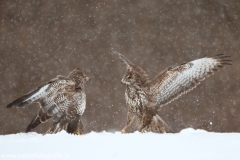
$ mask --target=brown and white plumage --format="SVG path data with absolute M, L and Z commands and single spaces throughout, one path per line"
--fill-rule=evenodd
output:
M 126 88 L 125 97 L 128 108 L 127 125 L 122 129 L 123 134 L 127 128 L 135 121 L 137 125 L 137 129 L 141 131 L 150 131 L 160 133 L 168 132 L 172 132 L 170 128 L 160 117 L 157 112 L 159 108 L 167 104 L 180 97 L 181 95 L 186 93 L 193 89 L 203 80 L 214 72 L 222 68 L 226 65 L 231 65 L 231 60 L 227 59 L 231 56 L 226 56 L 222 54 L 217 55 L 212 57 L 206 57 L 189 62 L 176 67 L 169 67 L 164 70 L 157 75 L 153 80 L 149 80 L 146 72 L 139 67 L 135 65 L 125 57 L 119 53 L 113 50 L 113 54 L 120 58 L 122 62 L 124 62 L 127 68 L 127 70 L 121 82 L 126 84 Z
M 81 116 L 84 111 L 86 106 L 86 102 L 85 87 L 84 88 L 85 81 L 90 80 L 81 70 L 77 68 L 72 71 L 67 77 L 62 76 L 58 76 L 49 82 L 39 87 L 35 90 L 17 99 L 8 105 L 7 104 L 7 108 L 18 107 L 23 107 L 28 105 L 32 103 L 40 103 L 40 109 L 37 115 L 33 119 L 27 127 L 26 132 L 27 132 L 50 119 L 54 122 L 52 127 L 46 133 L 55 133 L 60 131 L 64 128 L 68 133 L 83 134 L 83 126 L 81 120 Z
M 220 54 L 213 57 L 206 57 L 189 62 L 176 67 L 170 67 L 166 69 L 163 73 L 155 77 L 155 78 L 150 84 L 150 93 L 155 96 L 154 97 L 154 98 L 157 102 L 158 106 L 162 107 L 163 106 L 171 102 L 179 97 L 195 88 L 202 81 L 207 77 L 211 75 L 216 71 L 217 71 L 222 68 L 226 65 L 231 65 L 231 60 L 227 59 L 231 56 L 226 56 L 222 54 Z

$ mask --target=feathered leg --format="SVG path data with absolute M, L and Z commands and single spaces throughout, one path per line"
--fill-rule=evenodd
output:
M 54 122 L 52 126 L 45 134 L 51 134 L 56 133 L 56 132 L 59 127 L 59 123 L 55 122 Z
M 164 122 L 154 109 L 151 109 L 149 108 L 145 110 L 142 117 L 142 123 L 139 128 L 139 131 L 144 132 L 144 131 L 148 131 L 158 133 L 172 133 L 172 131 L 170 127 Z
M 144 128 L 149 127 L 149 126 L 151 123 L 153 119 L 153 116 L 156 114 L 153 110 L 147 109 L 143 112 L 142 118 L 142 122 L 139 128 L 139 131 L 142 132 L 144 131 Z
M 81 120 L 79 120 L 78 129 L 78 130 L 77 134 L 80 135 L 84 134 L 85 132 L 84 133 L 84 128 L 83 124 Z
M 136 115 L 130 112 L 128 112 L 127 117 L 127 121 L 126 125 L 121 131 L 122 134 L 125 134 L 126 133 L 126 129 L 131 125 L 136 118 Z
M 64 129 L 66 129 L 67 123 L 66 119 L 64 119 L 66 118 L 62 119 L 58 122 L 54 122 L 52 126 L 45 134 L 53 134 L 59 132 Z
M 84 129 L 81 119 L 80 115 L 79 117 L 77 117 L 73 120 L 68 123 L 66 130 L 68 133 L 80 135 L 84 134 Z

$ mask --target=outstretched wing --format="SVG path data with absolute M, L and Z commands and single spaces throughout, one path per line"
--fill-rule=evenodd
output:
M 72 96 L 75 92 L 75 82 L 66 78 L 65 79 L 61 78 L 62 79 L 55 79 L 44 85 L 31 92 L 30 93 L 19 98 L 14 101 L 7 106 L 7 108 L 10 108 L 15 106 L 19 107 L 23 107 L 29 104 L 36 102 L 40 103 L 40 107 L 41 107 L 43 113 L 47 113 L 47 115 L 52 117 L 53 121 L 57 122 L 65 112 L 68 106 L 71 102 L 71 98 Z
M 221 68 L 222 68 L 226 65 L 231 65 L 231 60 L 227 59 L 231 56 L 226 56 L 222 54 L 220 54 L 213 57 L 206 57 L 189 62 L 173 68 L 171 67 L 168 68 L 162 72 L 162 73 L 155 77 L 155 79 L 151 82 L 150 87 L 150 93 L 152 94 L 158 105 L 160 107 L 169 103 L 176 99 L 182 95 L 188 92 L 194 88 L 203 80 L 210 75 L 215 71 L 217 71 Z
M 121 54 L 116 51 L 112 51 L 113 56 L 114 55 L 122 61 L 127 67 L 129 69 L 134 65 L 131 61 Z

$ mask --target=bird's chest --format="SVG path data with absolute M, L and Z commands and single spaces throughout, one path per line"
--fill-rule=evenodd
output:
M 75 97 L 76 107 L 77 105 L 76 109 L 77 107 L 77 113 L 81 115 L 84 113 L 86 106 L 86 97 L 85 93 L 79 93 L 79 95 Z
M 85 93 L 77 93 L 73 95 L 71 101 L 72 99 L 72 104 L 73 105 L 69 106 L 68 110 L 68 114 L 73 115 L 82 115 L 86 107 L 86 97 Z
M 139 90 L 129 89 L 127 89 L 125 93 L 125 97 L 128 108 L 129 106 L 129 111 L 135 113 L 140 113 L 144 107 L 147 102 L 146 94 L 143 92 Z

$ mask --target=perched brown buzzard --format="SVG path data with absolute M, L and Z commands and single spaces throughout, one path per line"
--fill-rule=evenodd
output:
M 84 130 L 83 125 L 81 121 L 81 117 L 85 109 L 86 103 L 85 86 L 84 88 L 85 81 L 88 81 L 89 79 L 81 70 L 77 68 L 72 71 L 67 77 L 59 75 L 53 79 L 49 82 L 39 87 L 35 90 L 15 100 L 7 106 L 7 108 L 18 107 L 24 107 L 32 103 L 40 103 L 40 109 L 37 115 L 33 119 L 27 127 L 26 132 L 27 132 L 50 119 L 54 120 L 51 128 L 46 133 L 56 133 L 64 129 L 69 133 L 78 134 L 83 134 Z
M 231 65 L 231 60 L 227 59 L 231 56 L 226 56 L 222 54 L 217 55 L 212 57 L 206 57 L 199 59 L 174 67 L 169 67 L 157 75 L 153 80 L 149 80 L 146 72 L 139 67 L 135 65 L 129 60 L 118 52 L 114 51 L 113 50 L 113 54 L 119 58 L 126 64 L 127 70 L 122 79 L 122 83 L 126 84 L 126 90 L 125 95 L 126 103 L 128 107 L 127 122 L 126 126 L 122 129 L 122 133 L 125 133 L 125 130 L 135 121 L 137 125 L 137 130 L 142 131 L 140 132 L 150 131 L 158 133 L 172 132 L 170 128 L 160 117 L 157 112 L 162 106 L 166 105 L 196 87 L 203 80 L 214 72 L 222 68 L 226 65 Z

